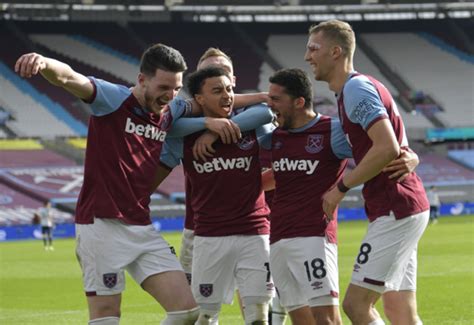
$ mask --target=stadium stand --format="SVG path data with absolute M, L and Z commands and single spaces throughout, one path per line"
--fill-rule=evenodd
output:
M 29 36 L 35 41 L 39 43 L 53 51 L 82 62 L 105 71 L 132 84 L 136 81 L 139 61 L 135 58 L 127 57 L 112 49 L 81 36 L 75 36 L 47 34 L 34 34 Z
M 210 47 L 218 47 L 226 53 L 232 58 L 237 79 L 236 92 L 253 91 L 258 89 L 258 75 L 262 61 L 260 56 L 254 53 L 252 49 L 246 46 L 242 46 L 243 42 L 231 24 L 203 24 L 181 23 L 170 23 L 166 24 L 160 23 L 149 24 L 143 23 L 131 23 L 130 28 L 143 39 L 146 44 L 161 42 L 179 49 L 185 57 L 188 67 L 189 72 L 194 71 L 197 65 L 199 58 L 206 49 Z M 159 33 L 168 30 L 174 31 L 171 33 Z
M 300 68 L 307 72 L 309 76 L 313 74 L 310 67 L 303 59 L 304 51 L 307 40 L 307 34 L 299 34 L 297 35 L 272 35 L 268 38 L 267 45 L 268 51 L 280 64 L 282 68 L 295 67 Z M 313 89 L 314 95 L 328 99 L 330 102 L 335 103 L 334 93 L 329 89 L 327 84 L 319 81 L 313 81 Z M 262 67 L 262 73 L 260 77 L 259 89 L 268 89 L 269 82 L 268 80 L 274 71 L 267 65 Z
M 425 186 L 429 186 L 433 185 L 440 186 L 446 185 L 450 186 L 459 185 L 474 185 L 474 171 L 468 169 L 444 157 L 433 154 L 427 154 L 419 157 L 421 162 L 417 169 L 417 173 L 422 179 Z
M 413 89 L 418 89 L 436 98 L 437 102 L 441 104 L 444 111 L 437 113 L 441 118 L 446 126 L 474 126 L 474 116 L 472 112 L 474 100 L 473 86 L 474 64 L 465 61 L 430 42 L 418 34 L 410 33 L 394 33 L 376 34 L 363 34 L 362 38 L 380 55 L 397 71 L 406 79 Z M 450 79 L 448 84 L 444 76 L 456 76 Z
M 0 226 L 7 226 L 16 225 L 31 224 L 33 215 L 39 207 L 43 206 L 43 202 L 32 198 L 1 183 L 0 184 Z M 57 209 L 53 209 L 53 219 L 56 224 L 72 222 L 73 217 L 71 213 L 64 212 Z
M 47 173 L 45 166 L 75 166 L 74 162 L 54 152 L 44 148 L 42 144 L 38 141 L 33 139 L 0 139 L 0 190 L 0 226 L 23 224 L 27 224 L 31 223 L 33 214 L 39 207 L 43 206 L 44 201 L 53 199 L 55 196 L 47 186 L 52 184 L 52 188 L 57 187 L 59 178 Z M 54 214 L 56 223 L 72 222 L 72 214 L 60 211 L 55 209 Z M 56 168 L 56 174 L 61 174 L 60 169 Z M 67 188 L 67 183 L 63 183 L 63 189 Z M 81 169 L 82 171 L 82 167 L 75 167 Z
M 3 64 L 0 61 L 0 86 L 3 90 L 2 100 L 5 104 L 15 115 L 15 119 L 6 122 L 6 125 L 15 132 L 18 136 L 41 136 L 48 137 L 61 136 L 82 135 L 86 135 L 86 129 L 84 125 L 72 117 L 66 110 L 46 96 L 40 93 L 27 82 L 16 75 Z
M 459 163 L 464 166 L 472 170 L 474 170 L 474 150 L 450 150 L 448 153 L 448 157 L 454 161 Z

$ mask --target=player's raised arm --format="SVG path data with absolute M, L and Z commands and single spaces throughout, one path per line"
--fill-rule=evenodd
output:
M 22 55 L 17 61 L 15 65 L 15 72 L 25 78 L 31 78 L 39 73 L 52 84 L 56 86 L 61 87 L 75 96 L 81 99 L 87 100 L 92 97 L 94 89 L 92 84 L 87 77 L 73 70 L 69 65 L 54 59 L 45 57 L 39 54 L 33 52 Z

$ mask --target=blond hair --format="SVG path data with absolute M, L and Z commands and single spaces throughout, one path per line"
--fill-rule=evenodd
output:
M 233 63 L 230 57 L 225 53 L 219 49 L 218 48 L 210 47 L 205 52 L 200 58 L 198 62 L 198 67 L 200 66 L 202 62 L 210 57 L 223 57 L 226 59 L 233 65 Z
M 312 26 L 310 27 L 309 31 L 309 35 L 320 32 L 323 32 L 323 37 L 330 40 L 334 42 L 341 47 L 345 56 L 352 59 L 356 46 L 355 35 L 351 25 L 346 22 L 338 20 L 328 20 Z

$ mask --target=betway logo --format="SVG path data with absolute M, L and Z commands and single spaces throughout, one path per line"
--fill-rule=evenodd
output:
M 166 131 L 163 131 L 149 124 L 144 125 L 140 124 L 136 124 L 130 119 L 132 118 L 127 118 L 125 129 L 125 132 L 139 135 L 140 136 L 163 142 L 167 133 Z
M 201 164 L 194 161 L 193 162 L 194 167 L 196 171 L 200 174 L 205 173 L 210 173 L 214 171 L 226 170 L 235 169 L 243 169 L 247 172 L 250 168 L 251 162 L 254 157 L 246 157 L 226 159 L 220 158 L 214 158 L 212 161 Z
M 302 160 L 291 160 L 287 158 L 282 158 L 278 161 L 274 161 L 272 164 L 273 170 L 277 172 L 280 171 L 305 171 L 307 175 L 313 174 L 316 168 L 320 161 Z

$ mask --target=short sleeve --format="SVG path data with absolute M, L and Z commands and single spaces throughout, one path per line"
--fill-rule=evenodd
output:
M 346 138 L 341 125 L 339 119 L 333 118 L 331 120 L 331 145 L 333 153 L 340 159 L 352 158 L 352 151 L 350 146 Z
M 89 103 L 92 111 L 92 115 L 97 116 L 103 116 L 111 113 L 117 110 L 125 100 L 127 98 L 131 95 L 130 89 L 125 86 L 112 83 L 101 79 L 97 79 L 93 77 L 89 77 L 94 87 L 94 93 Z
M 382 118 L 387 118 L 388 116 L 386 109 L 383 104 L 375 87 L 366 76 L 358 76 L 350 79 L 346 84 L 343 91 L 344 107 L 347 115 L 352 122 L 361 125 L 366 130 L 376 121 Z

